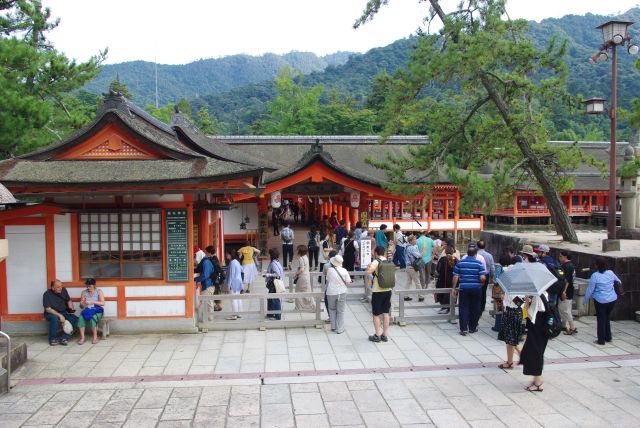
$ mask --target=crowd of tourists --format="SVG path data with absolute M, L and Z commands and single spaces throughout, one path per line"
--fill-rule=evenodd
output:
M 370 287 L 373 333 L 367 339 L 376 343 L 389 341 L 392 295 L 397 275 L 406 275 L 408 290 L 447 289 L 440 293 L 432 291 L 416 294 L 420 303 L 430 294 L 440 306 L 439 314 L 448 314 L 452 303 L 458 303 L 459 334 L 465 336 L 478 332 L 479 324 L 489 293 L 493 302 L 494 330 L 506 346 L 506 359 L 499 367 L 506 370 L 514 369 L 516 353 L 525 375 L 534 376 L 527 390 L 535 392 L 542 391 L 544 354 L 548 342 L 562 330 L 565 335 L 578 334 L 572 315 L 573 301 L 577 296 L 575 280 L 577 270 L 568 251 L 560 251 L 555 260 L 548 245 L 524 245 L 519 252 L 507 247 L 496 261 L 483 240 L 468 242 L 464 256 L 456 248 L 454 240 L 445 234 L 441 238 L 436 232 L 403 233 L 397 224 L 389 233 L 385 224 L 374 230 L 368 230 L 358 222 L 351 230 L 333 213 L 306 231 L 305 244 L 294 246 L 295 234 L 286 220 L 279 231 L 282 247 L 269 249 L 269 265 L 263 274 L 268 293 L 284 292 L 285 271 L 294 271 L 295 293 L 311 293 L 311 270 L 321 271 L 325 305 L 331 330 L 337 334 L 345 333 L 346 297 L 356 271 L 364 272 L 365 287 Z M 80 316 L 75 315 L 75 307 L 61 281 L 55 279 L 43 296 L 44 315 L 50 326 L 49 345 L 67 345 L 75 329 L 79 331 L 78 345 L 85 344 L 85 326 L 90 325 L 94 345 L 98 341 L 97 328 L 104 313 L 105 297 L 93 278 L 87 278 L 80 299 Z M 253 284 L 258 277 L 257 259 L 262 253 L 248 242 L 238 250 L 225 252 L 226 270 L 222 266 L 212 245 L 203 250 L 194 247 L 195 281 L 202 296 L 251 293 Z M 593 299 L 597 319 L 596 344 L 603 345 L 612 340 L 610 318 L 622 286 L 620 279 L 608 268 L 604 259 L 597 258 L 582 300 L 584 305 Z M 556 278 L 538 293 L 513 295 L 497 285 L 499 276 L 520 263 L 541 263 Z M 282 303 L 280 297 L 267 298 L 268 320 L 282 320 Z M 297 311 L 316 312 L 315 301 L 306 294 L 293 299 Z M 231 299 L 231 314 L 227 320 L 238 320 L 243 310 L 242 299 Z M 374 250 L 368 265 L 362 265 L 360 251 L 367 239 Z M 206 299 L 210 315 L 223 309 L 221 300 Z M 62 337 L 58 341 L 58 330 L 62 326 Z M 559 326 L 554 334 L 553 322 Z

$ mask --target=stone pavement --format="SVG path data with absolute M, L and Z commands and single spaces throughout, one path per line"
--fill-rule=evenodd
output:
M 613 342 L 603 347 L 594 345 L 595 318 L 583 316 L 577 324 L 579 335 L 555 338 L 547 347 L 544 393 L 528 393 L 522 389 L 531 380 L 518 369 L 507 371 L 495 367 L 504 357 L 504 347 L 490 328 L 492 319 L 485 313 L 479 332 L 465 337 L 457 335 L 457 326 L 444 321 L 412 323 L 391 329 L 390 342 L 375 344 L 366 339 L 371 330 L 368 306 L 356 301 L 348 303 L 345 334 L 337 335 L 326 329 L 306 329 L 227 331 L 192 334 L 111 336 L 95 345 L 90 344 L 49 347 L 44 337 L 27 337 L 29 361 L 14 374 L 12 392 L 0 398 L 0 427 L 27 426 L 102 426 L 171 427 L 175 426 L 240 427 L 404 426 L 479 427 L 508 426 L 605 426 L 634 427 L 640 424 L 640 324 L 631 321 L 613 322 Z

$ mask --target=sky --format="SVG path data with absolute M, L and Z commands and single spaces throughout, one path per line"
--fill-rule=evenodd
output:
M 109 48 L 106 64 L 137 60 L 155 61 L 164 64 L 182 64 L 205 58 L 216 58 L 236 54 L 260 55 L 268 52 L 280 54 L 292 51 L 307 51 L 322 55 L 340 51 L 363 52 L 375 47 L 385 46 L 399 39 L 410 35 L 423 25 L 423 18 L 428 14 L 428 3 L 415 0 L 391 0 L 372 21 L 356 30 L 351 27 L 366 5 L 366 0 L 182 0 L 178 1 L 156 0 L 43 0 L 44 5 L 50 8 L 53 17 L 60 18 L 60 25 L 48 35 L 55 48 L 82 62 L 105 48 Z M 559 17 L 569 14 L 583 15 L 587 13 L 614 15 L 636 6 L 640 0 L 510 0 L 507 5 L 510 17 L 539 21 L 549 17 Z M 452 10 L 459 0 L 442 0 L 444 11 Z

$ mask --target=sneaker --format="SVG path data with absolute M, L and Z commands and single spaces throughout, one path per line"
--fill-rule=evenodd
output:
M 58 341 L 55 339 L 50 341 L 50 346 L 56 346 L 58 345 Z
M 423 302 L 425 300 L 424 297 L 419 297 L 418 300 L 419 302 Z
M 458 333 L 462 336 L 467 336 L 467 332 L 465 331 L 461 331 Z
M 66 339 L 62 339 L 60 342 L 61 345 L 63 346 L 67 346 L 68 344 L 68 340 Z
M 438 314 L 443 314 L 449 309 L 442 307 L 444 308 L 441 308 L 438 312 Z
M 410 301 L 414 300 L 410 297 L 408 296 L 404 298 L 404 301 Z
M 369 340 L 373 342 L 378 343 L 381 341 L 381 338 L 378 336 L 374 334 L 374 335 L 369 336 Z
M 388 342 L 388 337 L 384 335 L 381 335 L 380 338 L 381 341 L 384 342 Z
M 477 333 L 478 331 L 478 329 L 476 328 L 471 330 L 470 329 L 469 333 Z

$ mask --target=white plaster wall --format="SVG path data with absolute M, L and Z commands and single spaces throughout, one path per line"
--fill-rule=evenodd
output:
M 165 296 L 185 296 L 185 289 L 184 285 L 160 285 L 158 286 L 127 286 L 124 294 L 128 297 L 142 297 Z
M 6 260 L 8 310 L 10 314 L 43 313 L 42 296 L 47 288 L 45 225 L 32 225 L 30 226 L 6 226 L 5 233 L 9 248 L 9 256 Z
M 243 204 L 236 204 L 232 209 L 223 211 L 224 234 L 243 234 L 250 230 L 256 230 L 258 226 L 258 213 L 257 204 L 253 203 Z M 244 230 L 240 229 L 240 224 L 243 220 L 244 217 L 249 217 L 250 221 L 247 225 L 247 230 Z
M 101 287 L 98 283 L 98 289 L 102 290 L 105 297 L 117 297 L 117 287 Z M 80 298 L 82 291 L 86 288 L 68 287 L 67 290 L 71 298 Z
M 73 279 L 72 266 L 71 232 L 71 214 L 66 214 L 64 215 L 54 215 L 54 222 L 55 260 L 55 276 L 62 281 L 70 281 Z
M 185 316 L 185 300 L 145 300 L 143 301 L 126 301 L 127 315 L 129 317 L 164 316 Z

